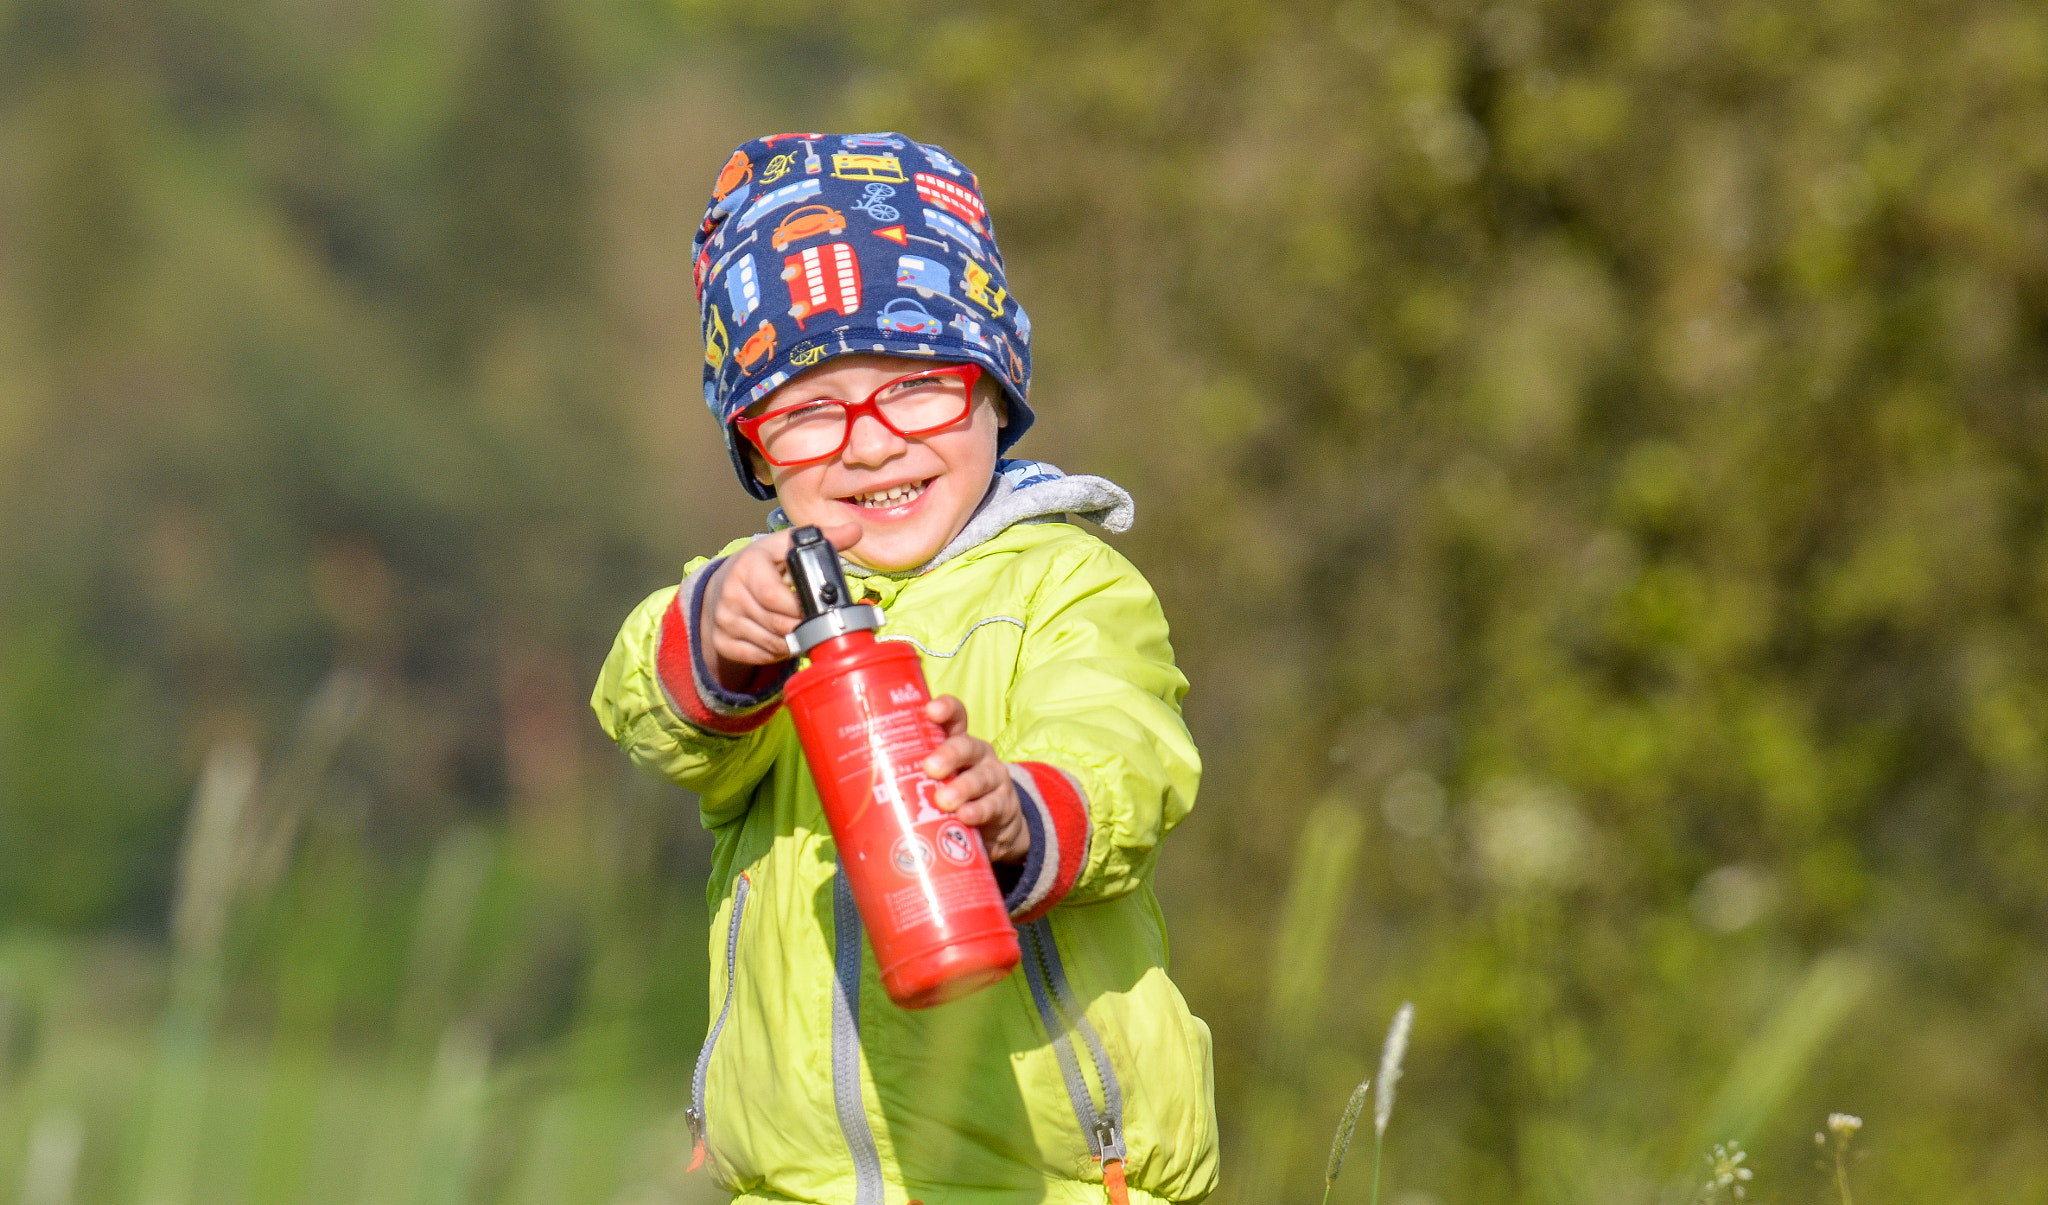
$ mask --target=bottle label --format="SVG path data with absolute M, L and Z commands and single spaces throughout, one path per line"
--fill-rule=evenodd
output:
M 943 740 L 943 732 L 923 714 L 929 696 L 915 661 L 893 659 L 850 667 L 808 689 L 793 689 L 788 697 L 839 855 L 883 972 L 951 943 L 1010 931 L 1010 922 L 979 834 L 936 805 L 939 784 L 925 775 L 922 762 Z

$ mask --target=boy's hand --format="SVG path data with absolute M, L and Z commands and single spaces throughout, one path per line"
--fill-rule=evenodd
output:
M 992 745 L 969 734 L 965 705 L 954 696 L 940 696 L 927 704 L 926 716 L 943 730 L 945 741 L 925 759 L 923 769 L 928 777 L 943 782 L 935 797 L 939 809 L 953 813 L 964 823 L 979 830 L 992 862 L 1020 862 L 1029 850 L 1029 834 L 1007 766 L 997 756 Z
M 703 623 L 708 639 L 705 644 L 707 665 L 720 684 L 738 693 L 747 690 L 760 666 L 777 664 L 790 658 L 785 637 L 802 622 L 802 613 L 785 564 L 794 532 L 782 531 L 758 540 L 725 560 L 706 589 Z M 822 530 L 835 549 L 842 551 L 857 543 L 863 533 L 860 524 L 851 522 Z

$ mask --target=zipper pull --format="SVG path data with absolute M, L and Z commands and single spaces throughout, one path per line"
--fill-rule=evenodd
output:
M 692 1158 L 685 1172 L 694 1172 L 704 1165 L 706 1154 L 706 1146 L 703 1114 L 696 1108 L 692 1107 L 685 1111 L 685 1118 L 693 1139 Z
M 1097 1120 L 1095 1128 L 1095 1136 L 1097 1147 L 1100 1152 L 1098 1159 L 1106 1164 L 1112 1161 L 1121 1164 L 1126 1154 L 1120 1128 L 1114 1120 L 1106 1117 Z
M 1104 1183 L 1109 1202 L 1113 1205 L 1130 1205 L 1123 1163 L 1121 1158 L 1105 1160 L 1103 1164 Z
M 1102 1167 L 1105 1188 L 1110 1205 L 1130 1205 L 1124 1166 L 1126 1152 L 1119 1126 L 1113 1119 L 1104 1117 L 1096 1121 L 1095 1136 L 1100 1153 L 1098 1157 Z

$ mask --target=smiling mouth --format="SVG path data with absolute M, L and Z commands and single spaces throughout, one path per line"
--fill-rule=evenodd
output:
M 882 510 L 902 506 L 914 501 L 929 487 L 933 479 L 926 479 L 878 490 L 849 496 L 842 500 L 849 504 L 863 509 Z

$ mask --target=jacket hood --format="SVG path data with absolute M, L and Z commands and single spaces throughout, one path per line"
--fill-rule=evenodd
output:
M 849 573 L 861 577 L 913 578 L 925 574 L 1018 523 L 1052 521 L 1072 513 L 1117 534 L 1130 529 L 1135 519 L 1135 503 L 1129 493 L 1104 477 L 1081 474 L 1070 475 L 1048 462 L 1004 458 L 998 462 L 990 487 L 963 529 L 933 558 L 912 570 L 889 572 L 872 570 L 841 558 Z M 793 525 L 779 505 L 767 518 L 771 531 L 786 529 Z

